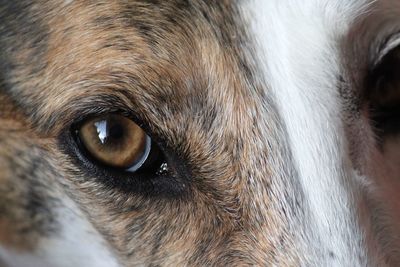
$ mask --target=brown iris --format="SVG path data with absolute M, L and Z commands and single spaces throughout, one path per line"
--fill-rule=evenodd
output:
M 118 115 L 106 115 L 101 117 L 97 117 L 86 121 L 80 128 L 78 133 L 81 141 L 91 156 L 100 162 L 111 167 L 123 169 L 130 171 L 135 171 L 141 167 L 146 160 L 150 152 L 151 140 L 139 126 L 131 120 L 125 117 Z

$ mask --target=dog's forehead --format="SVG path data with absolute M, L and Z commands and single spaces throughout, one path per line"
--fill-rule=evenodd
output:
M 136 110 L 153 121 L 174 115 L 207 112 L 223 115 L 238 114 L 229 110 L 224 114 L 214 110 L 222 107 L 231 108 L 235 106 L 244 107 L 240 102 L 254 95 L 264 94 L 261 85 L 252 82 L 254 72 L 242 47 L 246 44 L 246 31 L 238 7 L 229 1 L 208 2 L 164 1 L 155 6 L 144 1 L 120 2 L 110 2 L 91 4 L 73 0 L 67 6 L 51 7 L 52 12 L 45 19 L 37 18 L 41 22 L 40 26 L 46 34 L 33 45 L 44 47 L 40 52 L 31 50 L 31 45 L 20 45 L 25 48 L 18 52 L 17 56 L 21 62 L 26 62 L 17 72 L 27 73 L 32 78 L 27 85 L 21 82 L 21 94 L 39 99 L 48 106 L 37 109 L 37 116 L 46 121 L 54 121 L 49 116 L 64 114 L 77 109 L 78 99 L 88 99 L 97 97 L 98 102 L 105 102 L 107 97 L 117 97 L 134 102 Z
M 323 1 L 315 1 L 316 4 L 302 5 L 297 9 L 286 4 L 269 4 L 255 1 L 162 1 L 155 3 L 147 1 L 113 1 L 93 3 L 81 1 L 64 1 L 58 4 L 50 3 L 40 6 L 44 10 L 48 9 L 48 14 L 43 18 L 34 15 L 40 4 L 28 5 L 29 15 L 26 23 L 30 23 L 40 37 L 22 44 L 15 56 L 19 61 L 14 77 L 27 76 L 33 78 L 25 83 L 15 78 L 14 82 L 21 85 L 21 95 L 27 95 L 27 99 L 34 98 L 47 105 L 41 108 L 31 107 L 37 111 L 37 116 L 43 124 L 57 120 L 77 109 L 81 99 L 91 99 L 101 102 L 116 98 L 133 102 L 137 112 L 159 125 L 164 124 L 158 120 L 177 115 L 210 113 L 229 117 L 251 113 L 252 104 L 258 106 L 272 97 L 269 88 L 272 71 L 267 75 L 260 70 L 260 63 L 271 62 L 274 55 L 264 55 L 270 53 L 257 46 L 255 39 L 261 36 L 263 44 L 272 49 L 282 50 L 277 46 L 287 44 L 276 31 L 280 29 L 287 32 L 281 36 L 287 36 L 291 30 L 290 20 L 280 20 L 277 15 L 282 11 L 282 17 L 291 16 L 296 21 L 295 10 L 301 11 L 297 18 L 301 20 L 308 12 L 322 12 L 322 21 L 329 19 L 329 12 L 345 15 L 343 11 L 352 4 L 323 5 Z M 297 23 L 300 34 L 314 34 L 305 27 L 313 21 Z M 338 37 L 338 32 L 329 32 L 332 28 L 324 30 L 332 39 Z M 263 23 L 279 25 L 269 32 Z M 307 73 L 307 53 L 303 53 L 304 68 Z M 250 26 L 261 22 L 261 27 L 252 32 Z M 234 108 L 249 108 L 249 111 L 233 112 Z M 339 17 L 338 21 L 346 23 L 345 18 Z M 311 45 L 320 45 L 316 39 Z M 208 121 L 215 119 L 207 117 Z

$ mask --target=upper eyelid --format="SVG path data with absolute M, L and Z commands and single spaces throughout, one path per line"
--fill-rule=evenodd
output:
M 133 102 L 124 95 L 120 93 L 118 94 L 113 93 L 107 94 L 103 94 L 73 97 L 64 102 L 58 109 L 50 113 L 49 117 L 46 121 L 42 121 L 39 125 L 47 132 L 53 132 L 58 133 L 61 128 L 69 127 L 80 123 L 91 117 L 94 117 L 112 113 L 118 113 L 134 120 L 137 124 L 142 124 L 144 120 L 143 115 L 141 111 L 134 102 Z M 59 123 L 61 120 L 63 123 Z
M 389 37 L 382 41 L 381 45 L 378 46 L 378 50 L 377 50 L 375 59 L 373 61 L 373 65 L 374 67 L 378 65 L 387 54 L 395 48 L 399 46 L 400 44 L 400 32 L 397 32 L 393 34 L 389 36 Z
M 82 99 L 75 99 L 80 102 L 79 108 L 75 110 L 69 115 L 68 119 L 69 123 L 64 124 L 57 132 L 58 136 L 62 135 L 62 132 L 69 129 L 71 130 L 75 130 L 86 121 L 91 118 L 103 116 L 109 114 L 115 114 L 123 116 L 131 120 L 135 123 L 142 129 L 151 137 L 153 141 L 157 141 L 157 143 L 164 143 L 165 141 L 163 137 L 164 136 L 159 130 L 157 126 L 147 117 L 145 113 L 138 109 L 136 110 L 133 103 L 125 104 L 121 101 L 114 102 L 114 106 L 109 104 L 104 101 L 102 105 L 93 106 L 89 101 L 82 101 Z
M 135 123 L 140 127 L 146 129 L 147 132 L 149 127 L 146 123 L 145 125 L 143 118 L 139 116 L 137 112 L 135 112 L 130 108 L 124 106 L 114 107 L 104 106 L 93 109 L 90 106 L 86 107 L 82 107 L 78 110 L 70 117 L 71 123 L 66 125 L 67 127 L 71 127 L 75 128 L 81 125 L 89 119 L 99 117 L 110 114 L 115 114 L 123 116 L 131 120 Z

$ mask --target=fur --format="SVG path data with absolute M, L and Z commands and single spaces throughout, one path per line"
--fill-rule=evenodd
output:
M 129 1 L 16 1 L 0 0 L 0 157 L 0 262 L 7 266 L 243 266 L 397 266 L 400 262 L 400 221 L 396 159 L 396 141 L 384 143 L 391 149 L 381 150 L 366 104 L 366 78 L 374 63 L 379 61 L 399 43 L 394 34 L 399 26 L 400 7 L 394 0 L 308 1 L 228 1 L 141 0 Z M 167 158 L 168 174 L 163 180 L 150 180 L 144 185 L 130 174 L 118 175 L 101 170 L 80 156 L 71 136 L 71 129 L 85 118 L 105 113 L 118 113 L 133 119 L 161 146 Z

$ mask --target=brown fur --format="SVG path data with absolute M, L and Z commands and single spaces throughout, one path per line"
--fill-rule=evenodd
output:
M 236 1 L 223 0 L 187 1 L 183 0 L 91 1 L 0 0 L 0 140 L 0 245 L 22 253 L 35 252 L 41 244 L 59 235 L 63 223 L 59 209 L 71 210 L 86 220 L 105 241 L 105 246 L 122 266 L 177 266 L 295 266 L 319 258 L 336 260 L 334 252 L 319 252 L 317 238 L 313 248 L 301 250 L 309 241 L 302 231 L 313 232 L 312 225 L 307 225 L 308 206 L 302 202 L 305 198 L 286 138 L 287 133 L 267 84 L 261 77 L 246 29 L 247 23 L 241 16 Z M 95 167 L 79 156 L 71 136 L 77 124 L 85 118 L 108 113 L 117 113 L 135 120 L 165 152 L 169 169 L 166 179 L 146 181 L 144 186 L 128 174 L 110 174 Z M 369 124 L 363 110 L 366 96 L 359 88 L 363 87 L 368 57 L 371 38 L 358 32 L 369 31 L 361 19 L 340 42 L 350 46 L 341 48 L 344 52 L 341 100 L 345 100 L 343 112 L 352 165 L 368 174 L 364 160 L 369 140 L 357 140 L 364 135 L 362 126 Z M 369 211 L 376 207 L 366 202 L 359 205 L 365 214 L 355 214 L 366 219 L 365 226 L 373 228 L 371 240 L 380 233 L 381 219 L 369 220 Z M 398 243 L 395 235 L 387 244 L 382 233 L 382 247 Z M 67 205 L 66 199 L 78 206 L 77 210 Z M 394 199 L 392 210 L 398 207 Z
M 242 42 L 247 37 L 231 17 L 238 12 L 226 1 L 210 2 L 163 1 L 156 5 L 139 2 L 122 3 L 115 1 L 93 3 L 78 0 L 67 6 L 45 1 L 29 5 L 26 9 L 43 38 L 35 41 L 21 32 L 15 33 L 7 57 L 12 68 L 4 72 L 7 78 L 0 92 L 11 98 L 16 109 L 20 107 L 21 117 L 12 118 L 9 124 L 22 124 L 17 133 L 10 136 L 10 126 L 2 129 L 1 163 L 1 191 L 6 193 L 1 195 L 0 203 L 15 203 L 17 207 L 1 212 L 0 223 L 3 229 L 0 241 L 20 249 L 32 249 L 37 239 L 42 238 L 42 230 L 51 235 L 54 219 L 50 209 L 42 216 L 42 210 L 25 215 L 24 206 L 26 201 L 24 187 L 14 193 L 8 189 L 24 181 L 28 183 L 40 181 L 55 183 L 54 188 L 61 187 L 79 205 L 88 218 L 126 265 L 133 265 L 141 263 L 171 265 L 261 265 L 267 262 L 282 265 L 292 265 L 296 260 L 293 243 L 283 215 L 286 211 L 277 205 L 277 199 L 268 192 L 274 170 L 268 168 L 271 152 L 280 145 L 274 142 L 258 142 L 264 130 L 256 120 L 263 111 L 264 90 L 251 76 L 252 63 L 244 60 Z M 92 177 L 75 162 L 64 148 L 63 137 L 71 125 L 87 114 L 120 111 L 136 116 L 145 122 L 150 132 L 164 144 L 182 164 L 171 163 L 176 182 L 183 188 L 180 196 L 149 196 L 129 193 L 105 186 Z M 43 205 L 55 197 L 39 184 L 37 190 L 45 193 L 46 199 L 34 199 L 35 205 Z M 35 164 L 40 164 L 29 177 L 15 177 L 13 170 L 30 170 Z M 0 104 L 2 121 L 11 119 L 3 106 L 11 101 L 3 97 Z M 19 232 L 21 222 L 31 227 L 28 234 Z M 224 29 L 232 28 L 235 35 L 229 35 Z M 274 125 L 269 134 L 272 138 L 276 134 Z M 17 38 L 28 41 L 18 43 Z

